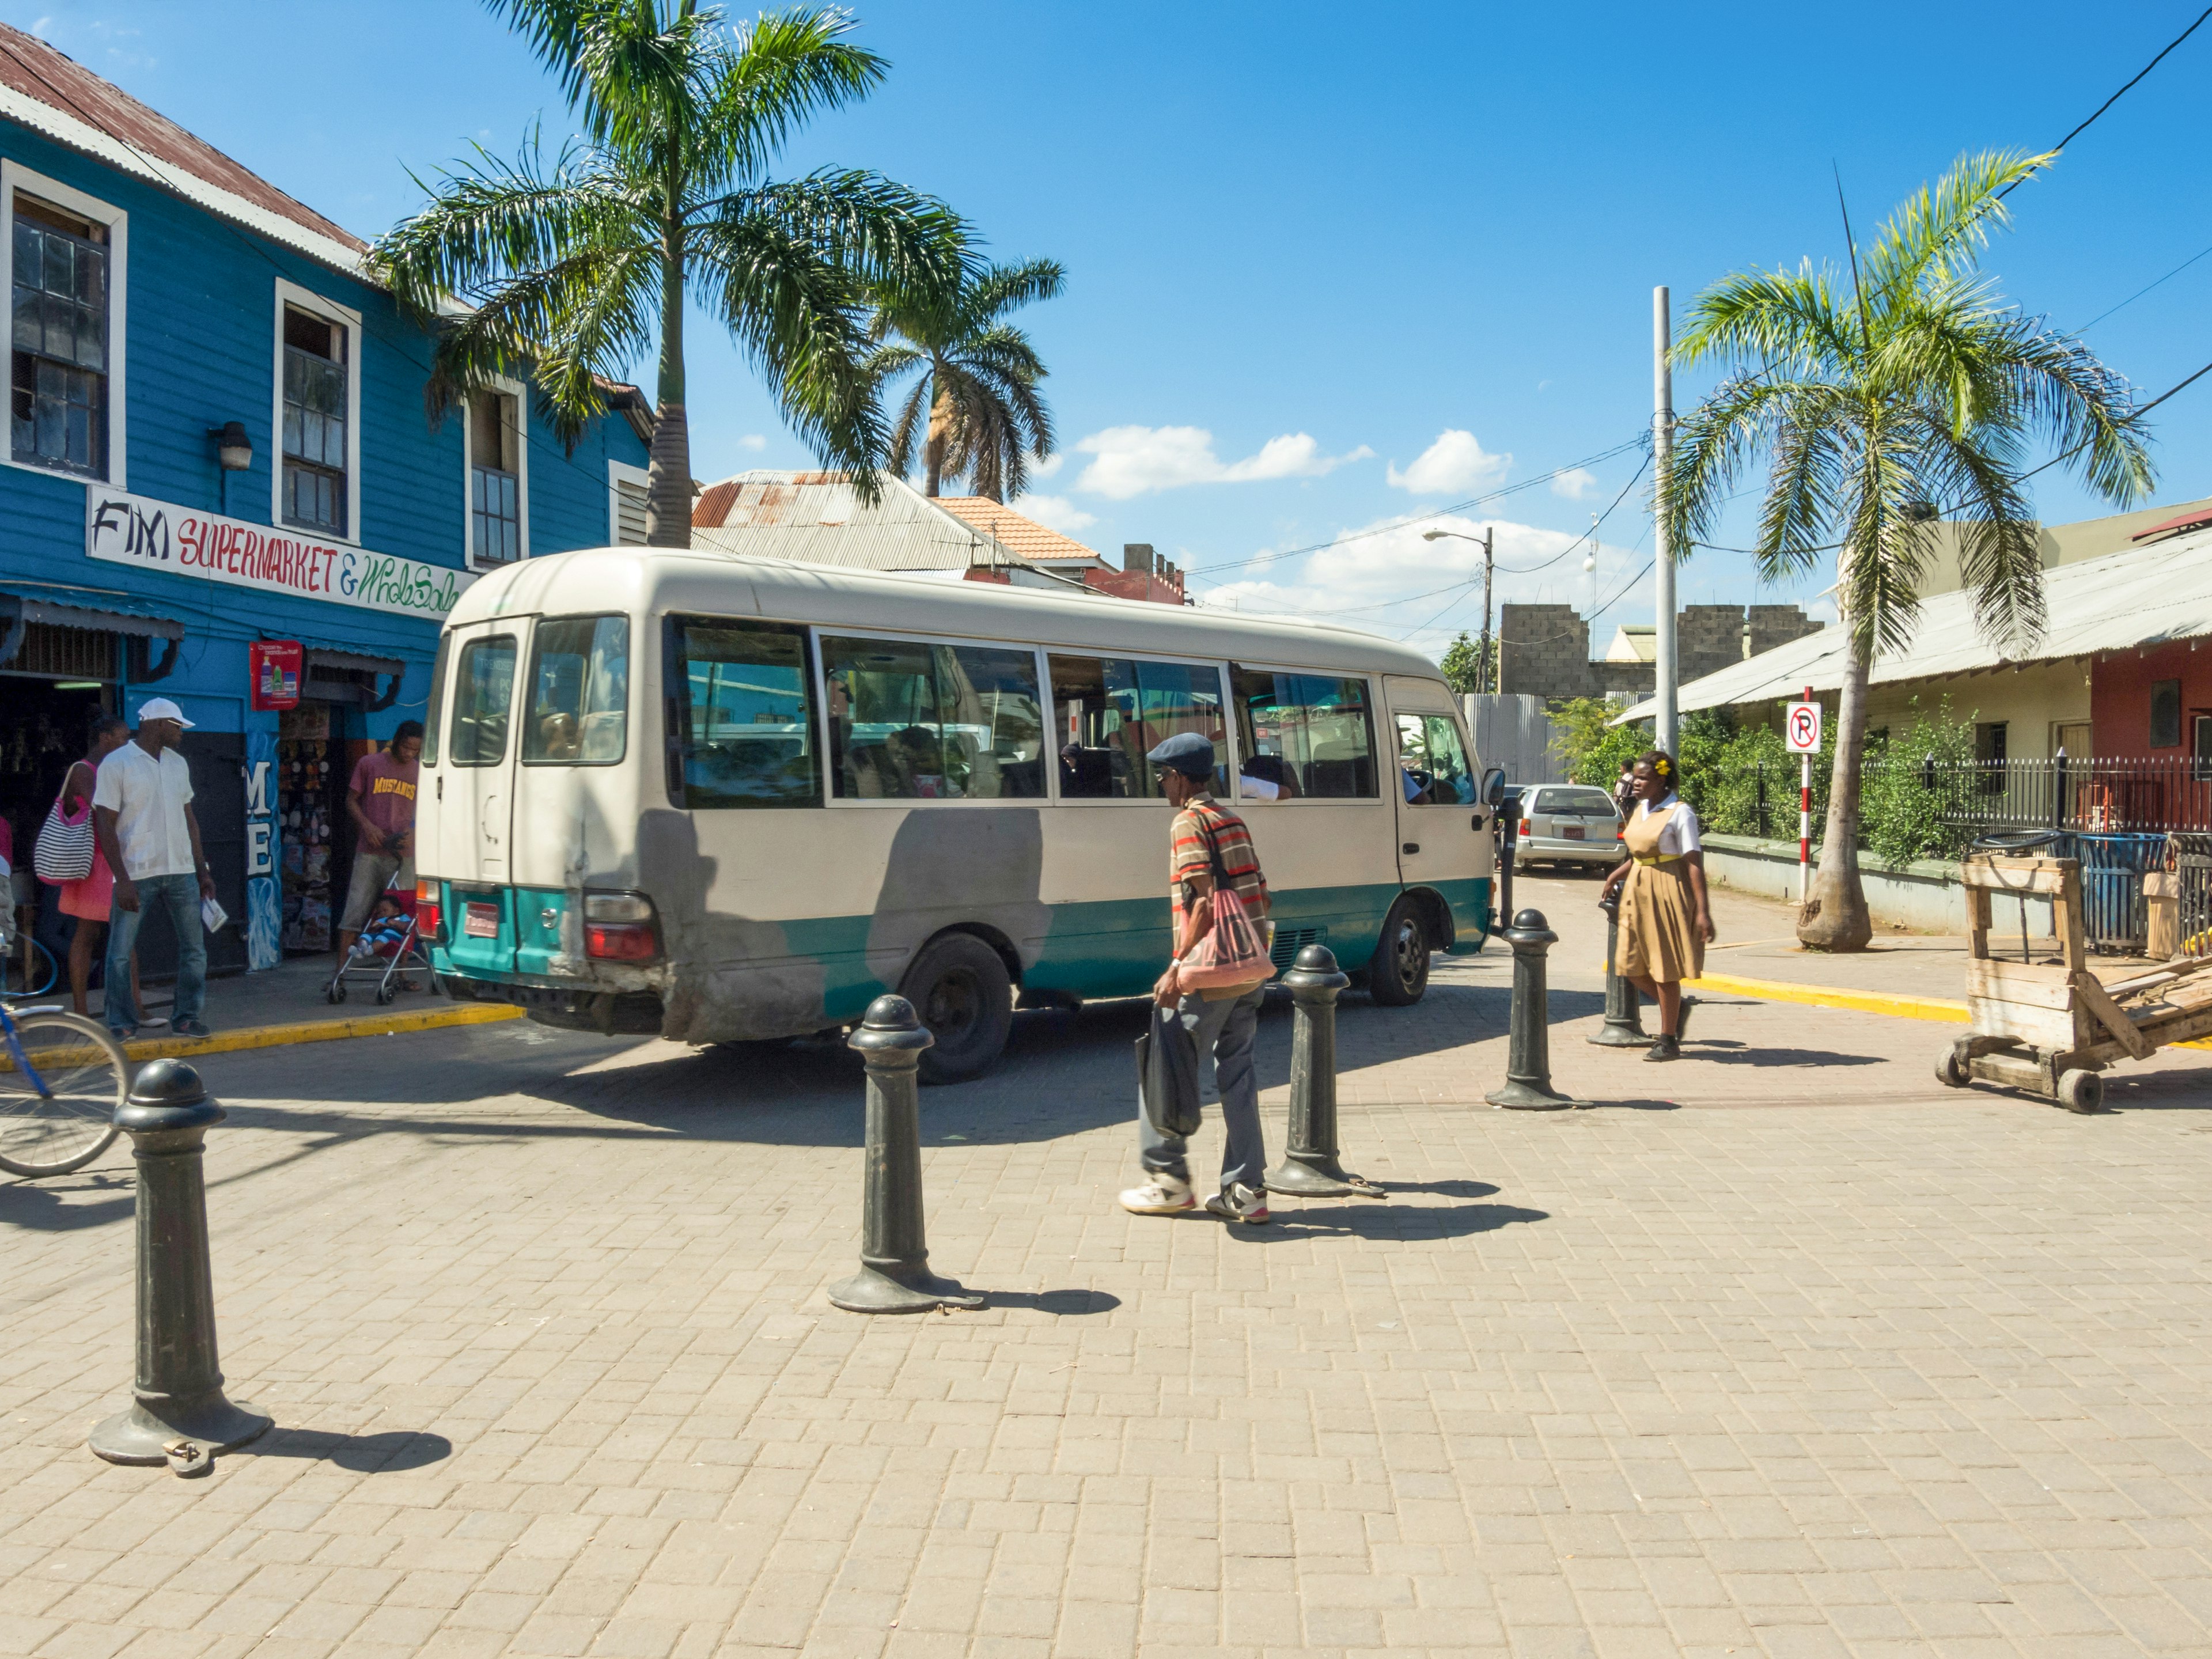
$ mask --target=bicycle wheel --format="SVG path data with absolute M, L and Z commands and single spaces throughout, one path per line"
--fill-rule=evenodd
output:
M 53 956 L 38 940 L 17 940 L 0 962 L 0 995 L 14 997 L 42 995 L 52 990 L 58 980 L 58 971 Z M 25 955 L 27 942 L 28 961 Z
M 112 1119 L 126 1098 L 131 1069 L 119 1043 L 100 1024 L 64 1012 L 32 1012 L 15 1018 L 15 1042 L 0 1049 L 0 1169 L 21 1176 L 64 1174 L 88 1164 L 110 1146 L 118 1133 Z

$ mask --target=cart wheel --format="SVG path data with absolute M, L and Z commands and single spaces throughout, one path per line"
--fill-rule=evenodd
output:
M 334 981 L 326 990 L 326 1000 L 332 1005 L 343 1004 L 347 1000 L 347 989 L 342 981 Z
M 2097 1112 L 2101 1107 L 2104 1091 L 2101 1077 L 2096 1073 L 2080 1070 L 2069 1070 L 2060 1073 L 2057 1090 L 2058 1103 L 2070 1111 L 2084 1114 Z
M 1970 1075 L 1955 1048 L 1948 1048 L 1939 1056 L 1934 1071 L 1938 1082 L 1947 1087 L 1956 1089 L 1966 1086 Z

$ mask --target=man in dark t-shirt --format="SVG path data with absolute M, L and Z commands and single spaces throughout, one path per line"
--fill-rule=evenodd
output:
M 388 752 L 367 754 L 356 764 L 348 789 L 347 807 L 358 836 L 345 908 L 337 936 L 337 956 L 343 963 L 381 893 L 396 882 L 411 895 L 416 878 L 413 834 L 423 726 L 411 719 L 398 725 Z

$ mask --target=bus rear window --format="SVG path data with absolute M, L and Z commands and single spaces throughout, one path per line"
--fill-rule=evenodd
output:
M 425 738 L 420 757 L 421 764 L 433 766 L 439 763 L 447 675 L 452 653 L 453 639 L 451 635 L 441 635 L 435 652 L 427 713 Z
M 688 810 L 818 805 L 820 790 L 806 638 L 803 629 L 788 625 L 696 617 L 671 617 L 666 632 L 671 797 Z
M 618 763 L 625 756 L 628 667 L 628 618 L 620 615 L 543 620 L 535 629 L 529 684 L 531 688 L 521 755 L 525 763 L 599 765 Z
M 471 640 L 462 649 L 458 658 L 451 734 L 451 763 L 459 768 L 501 764 L 506 753 L 518 651 L 515 636 L 502 635 Z

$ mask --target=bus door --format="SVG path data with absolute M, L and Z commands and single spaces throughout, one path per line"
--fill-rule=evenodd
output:
M 1427 886 L 1443 896 L 1452 910 L 1458 947 L 1475 947 L 1484 933 L 1492 859 L 1487 810 L 1480 805 L 1465 733 L 1451 694 L 1443 684 L 1408 677 L 1386 676 L 1385 688 L 1395 743 L 1400 877 L 1405 886 Z
M 449 883 L 446 928 L 453 965 L 463 975 L 492 976 L 513 971 L 515 945 L 514 909 L 510 886 L 516 684 L 529 623 L 518 617 L 452 629 L 448 635 L 450 699 L 434 789 L 435 846 L 420 849 L 423 866 Z

